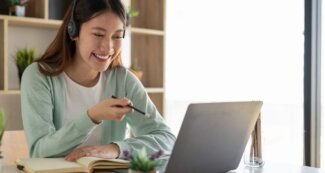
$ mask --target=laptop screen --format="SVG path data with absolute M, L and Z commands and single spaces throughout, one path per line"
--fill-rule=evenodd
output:
M 237 168 L 245 148 L 247 142 L 260 113 L 262 105 L 262 101 L 249 101 L 245 102 L 226 102 L 190 104 L 188 108 L 179 133 L 169 161 L 166 170 L 167 173 L 185 172 L 189 173 L 194 172 L 214 173 L 219 172 L 226 172 Z

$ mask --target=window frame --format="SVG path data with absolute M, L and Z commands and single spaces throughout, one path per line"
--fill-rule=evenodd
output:
M 304 53 L 304 133 L 304 166 L 320 167 L 320 142 L 321 120 L 321 0 L 305 0 L 305 29 L 304 34 L 305 38 Z

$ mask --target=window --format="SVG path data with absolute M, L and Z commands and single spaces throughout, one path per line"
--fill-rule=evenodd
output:
M 203 0 L 199 1 L 189 0 L 178 0 L 176 1 L 167 1 L 166 38 L 166 99 L 167 107 L 166 114 L 168 123 L 172 126 L 172 130 L 177 134 L 187 106 L 191 102 L 224 101 L 253 100 L 260 100 L 264 101 L 262 112 L 262 135 L 263 157 L 266 162 L 275 162 L 299 164 L 303 165 L 303 74 L 304 40 L 303 32 L 304 28 L 304 2 L 293 0 L 267 0 L 263 1 L 255 0 L 245 0 L 219 1 Z

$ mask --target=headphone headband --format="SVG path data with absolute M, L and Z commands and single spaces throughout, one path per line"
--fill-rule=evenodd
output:
M 73 39 L 79 35 L 79 23 L 76 21 L 75 20 L 74 16 L 77 0 L 73 0 L 73 4 L 71 12 L 71 15 L 69 21 L 67 31 L 68 29 L 68 33 L 71 39 Z M 123 39 L 125 36 L 125 27 L 123 33 Z

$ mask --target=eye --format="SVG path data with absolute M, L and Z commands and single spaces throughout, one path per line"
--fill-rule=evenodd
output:
M 119 40 L 123 39 L 123 36 L 119 35 L 118 35 L 111 37 L 115 40 Z
M 102 34 L 94 33 L 93 35 L 96 37 L 97 37 L 101 38 L 105 36 Z

